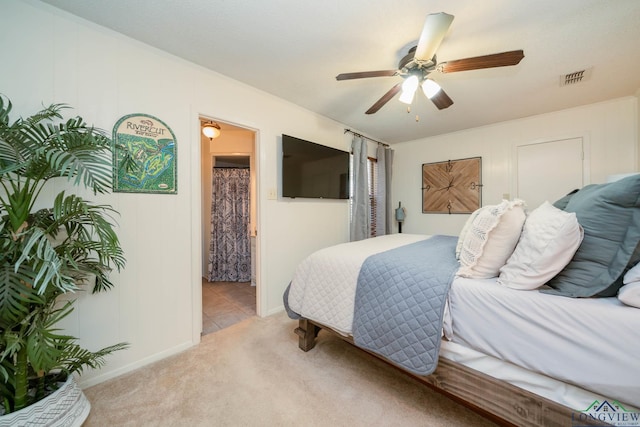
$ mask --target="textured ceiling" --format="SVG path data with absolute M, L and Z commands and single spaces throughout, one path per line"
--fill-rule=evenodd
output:
M 640 89 L 640 0 L 457 0 L 404 0 L 334 0 L 314 1 L 288 0 L 180 0 L 43 0 L 57 7 L 336 120 L 373 138 L 393 143 L 426 137 L 634 94 Z M 418 92 L 410 111 L 395 97 L 374 115 L 364 115 L 365 111 L 395 84 L 401 81 L 401 77 L 383 77 L 337 82 L 334 77 L 342 72 L 394 69 L 410 47 L 416 45 L 427 14 L 443 11 L 453 15 L 455 19 L 437 53 L 438 62 L 519 49 L 524 49 L 525 57 L 518 66 L 431 75 L 455 102 L 449 109 L 439 110 Z M 560 86 L 560 76 L 583 69 L 589 69 L 589 77 L 576 85 Z

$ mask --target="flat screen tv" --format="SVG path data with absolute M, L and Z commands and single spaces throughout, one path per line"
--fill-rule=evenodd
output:
M 349 170 L 350 156 L 348 152 L 282 134 L 282 197 L 298 198 L 349 199 Z

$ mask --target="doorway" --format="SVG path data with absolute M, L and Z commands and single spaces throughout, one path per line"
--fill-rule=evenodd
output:
M 220 135 L 212 140 L 201 135 L 201 164 L 202 206 L 201 219 L 202 227 L 201 246 L 202 268 L 202 335 L 214 332 L 232 325 L 256 314 L 256 309 L 258 281 L 256 277 L 256 223 L 257 211 L 255 154 L 256 150 L 256 132 L 233 124 L 216 122 L 220 127 Z M 231 200 L 224 193 L 240 191 L 239 200 Z M 223 251 L 237 251 L 240 256 L 227 256 Z M 222 203 L 238 203 L 237 207 L 222 207 Z M 210 120 L 201 118 L 201 125 Z M 242 190 L 237 187 L 237 182 L 241 182 Z M 223 221 L 236 222 L 229 225 Z M 248 194 L 248 213 L 246 207 Z M 238 248 L 234 247 L 237 239 Z M 227 258 L 234 261 L 227 263 Z

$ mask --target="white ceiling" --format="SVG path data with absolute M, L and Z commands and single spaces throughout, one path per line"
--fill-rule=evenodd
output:
M 420 138 L 634 94 L 640 89 L 640 0 L 403 0 L 267 0 L 42 0 L 50 4 L 336 120 L 370 137 L 392 143 Z M 395 97 L 374 115 L 364 115 L 365 111 L 402 77 L 381 77 L 337 82 L 334 76 L 344 72 L 394 69 L 410 47 L 416 45 L 427 14 L 442 11 L 454 15 L 455 19 L 437 53 L 439 62 L 512 50 L 523 49 L 525 57 L 518 66 L 431 75 L 455 102 L 449 109 L 439 110 L 421 93 L 417 93 L 410 112 Z M 591 68 L 591 76 L 580 84 L 560 87 L 560 75 Z

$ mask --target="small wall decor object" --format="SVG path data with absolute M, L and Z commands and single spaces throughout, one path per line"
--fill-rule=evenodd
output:
M 402 233 L 402 225 L 404 221 L 406 216 L 406 212 L 405 208 L 401 206 L 401 202 L 400 201 L 398 207 L 395 211 L 395 218 L 398 223 L 399 233 Z
M 113 178 L 113 192 L 131 192 L 177 194 L 177 161 L 176 139 L 171 129 L 161 120 L 153 116 L 145 114 L 129 114 L 118 120 L 113 129 L 113 165 L 114 169 Z
M 470 158 L 422 164 L 422 189 L 423 213 L 472 213 L 481 206 L 481 157 Z

